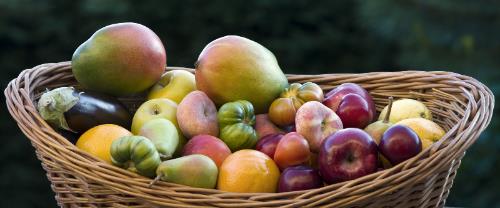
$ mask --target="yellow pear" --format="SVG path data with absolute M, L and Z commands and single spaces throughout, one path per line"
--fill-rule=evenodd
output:
M 389 122 L 396 123 L 402 120 L 409 118 L 422 118 L 431 120 L 432 116 L 431 112 L 422 102 L 412 99 L 402 99 L 395 101 L 392 105 L 392 111 L 389 117 Z M 378 120 L 383 120 L 387 112 L 388 107 L 386 106 L 382 111 L 379 116 Z
M 417 133 L 417 134 L 421 140 L 422 144 L 422 149 L 428 148 L 430 146 L 435 142 L 442 138 L 446 132 L 445 133 L 444 129 L 434 122 L 430 120 L 422 118 L 408 118 L 410 119 L 405 119 L 398 122 L 395 124 L 399 124 L 404 125 L 410 128 Z

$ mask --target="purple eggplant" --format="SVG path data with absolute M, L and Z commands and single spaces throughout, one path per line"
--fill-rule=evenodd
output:
M 50 125 L 58 129 L 62 129 L 76 133 L 82 133 L 95 126 L 102 124 L 117 124 L 129 130 L 131 123 L 131 113 L 118 99 L 104 94 L 93 92 L 85 92 L 79 91 L 71 87 L 60 87 L 44 93 L 41 97 L 38 103 L 38 109 L 43 119 L 47 121 Z

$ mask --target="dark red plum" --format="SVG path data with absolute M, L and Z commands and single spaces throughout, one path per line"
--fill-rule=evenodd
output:
M 417 134 L 411 129 L 405 126 L 401 125 L 393 125 L 384 133 L 380 142 L 379 147 L 380 152 L 389 160 L 392 165 L 396 165 L 418 154 L 422 149 L 422 144 Z
M 269 134 L 263 137 L 257 142 L 256 146 L 256 150 L 257 150 L 264 153 L 270 157 L 270 158 L 274 158 L 274 154 L 276 150 L 277 145 L 281 139 L 284 135 L 285 134 L 277 133 L 271 133 L 273 134 Z
M 299 166 L 295 166 L 286 168 L 282 173 L 279 180 L 278 188 L 278 192 L 284 192 L 304 190 L 312 189 L 322 187 L 323 183 L 319 174 L 318 170 L 312 168 L 308 166 L 303 165 Z
M 349 128 L 338 131 L 325 139 L 320 147 L 319 158 L 318 158 L 320 174 L 326 183 L 331 184 L 351 180 L 376 172 L 378 167 L 378 155 L 377 146 L 373 139 L 367 133 L 360 129 L 354 128 Z

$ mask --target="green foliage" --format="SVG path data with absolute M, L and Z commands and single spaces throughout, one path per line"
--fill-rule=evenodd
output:
M 43 63 L 70 60 L 73 51 L 99 28 L 112 23 L 130 21 L 141 23 L 149 27 L 159 35 L 166 47 L 169 65 L 192 67 L 199 53 L 207 43 L 216 38 L 230 34 L 242 35 L 261 43 L 275 53 L 282 68 L 286 73 L 323 73 L 383 71 L 405 69 L 436 70 L 454 71 L 475 77 L 489 86 L 498 97 L 500 85 L 496 79 L 500 78 L 500 60 L 496 57 L 500 52 L 500 10 L 500 2 L 491 0 L 475 1 L 462 0 L 448 1 L 414 0 L 402 1 L 390 0 L 368 1 L 314 1 L 298 0 L 293 2 L 284 0 L 226 1 L 219 0 L 209 1 L 194 0 L 174 1 L 144 0 L 140 1 L 124 0 L 77 0 L 73 1 L 53 0 L 1 0 L 0 5 L 0 48 L 1 84 L 2 88 L 22 70 Z M 0 148 L 0 161 L 4 168 L 0 173 L 1 200 L 0 207 L 16 204 L 16 207 L 53 207 L 55 203 L 50 186 L 35 156 L 33 149 L 8 115 L 5 102 L 1 102 L 1 129 L 6 141 Z M 464 157 L 447 204 L 453 206 L 490 207 L 500 206 L 496 197 L 500 186 L 499 173 L 500 159 L 497 155 L 500 144 L 500 140 L 494 140 L 500 132 L 500 119 L 494 118 L 490 127 L 472 147 Z

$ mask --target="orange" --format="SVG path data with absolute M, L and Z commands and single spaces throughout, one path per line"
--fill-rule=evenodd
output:
M 274 161 L 264 153 L 255 150 L 245 149 L 236 152 L 230 155 L 225 159 L 220 168 L 219 173 L 217 188 L 224 191 L 246 193 L 253 193 L 276 192 L 280 173 L 278 168 Z
M 88 130 L 83 134 L 79 138 L 76 144 L 76 146 L 82 150 L 103 160 L 111 164 L 111 156 L 110 151 L 111 145 L 114 140 L 123 136 L 130 136 L 133 134 L 126 129 L 120 126 L 112 124 L 102 124 L 94 127 Z

